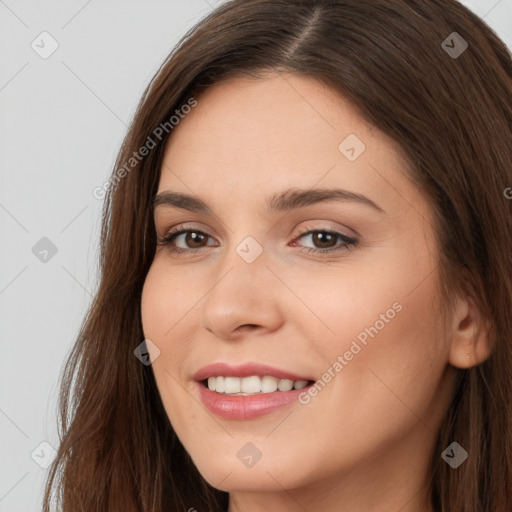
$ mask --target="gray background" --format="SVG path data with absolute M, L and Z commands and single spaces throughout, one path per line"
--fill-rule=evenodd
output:
M 44 478 L 48 470 L 39 465 L 51 461 L 51 449 L 41 442 L 58 445 L 55 415 L 59 376 L 96 285 L 97 249 L 102 201 L 95 198 L 92 191 L 107 179 L 134 109 L 145 86 L 181 35 L 223 0 L 154 1 L 128 0 L 51 1 L 0 1 L 0 144 L 0 344 L 0 512 L 40 511 Z M 484 18 L 512 49 L 512 0 L 467 0 L 462 2 Z M 57 50 L 45 60 L 32 47 L 32 41 L 40 54 L 51 49 L 52 40 L 40 33 L 47 31 L 58 44 Z

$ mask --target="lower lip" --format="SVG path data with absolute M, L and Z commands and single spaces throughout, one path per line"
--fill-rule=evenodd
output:
M 246 396 L 233 396 L 217 393 L 204 386 L 201 382 L 198 382 L 200 398 L 202 402 L 209 411 L 218 416 L 225 419 L 246 420 L 256 418 L 270 413 L 278 409 L 296 402 L 301 393 L 308 390 L 310 386 L 307 386 L 301 389 L 284 392 L 279 391 Z

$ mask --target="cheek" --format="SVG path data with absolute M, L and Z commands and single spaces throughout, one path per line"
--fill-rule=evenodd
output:
M 175 278 L 159 262 L 155 260 L 148 273 L 143 287 L 141 301 L 141 311 L 142 325 L 145 338 L 150 340 L 158 346 L 160 354 L 151 364 L 157 386 L 168 417 L 173 425 L 184 421 L 182 412 L 187 408 L 178 405 L 186 398 L 180 394 L 180 387 L 176 382 L 182 378 L 179 373 L 182 361 L 186 356 L 187 342 L 174 343 L 171 348 L 168 340 L 173 339 L 173 330 L 180 328 L 179 322 L 190 308 L 186 297 L 188 288 L 177 286 Z
M 173 378 L 181 379 L 180 370 L 184 359 L 189 348 L 187 340 L 181 337 L 177 341 L 175 333 L 179 331 L 183 321 L 190 321 L 186 314 L 192 314 L 190 304 L 194 304 L 197 298 L 187 296 L 194 293 L 187 290 L 194 288 L 177 284 L 177 279 L 170 274 L 169 270 L 165 270 L 161 264 L 155 262 L 149 270 L 143 287 L 141 301 L 141 314 L 144 337 L 157 345 L 160 351 L 160 356 L 153 361 L 152 367 L 158 387 L 165 405 L 175 391 L 176 384 Z
M 346 331 L 347 335 L 341 335 L 335 349 L 325 347 L 332 363 L 342 356 L 343 366 L 329 392 L 331 402 L 343 404 L 344 416 L 354 419 L 348 427 L 353 437 L 365 432 L 369 439 L 376 438 L 370 427 L 377 420 L 381 427 L 382 435 L 397 438 L 417 423 L 419 417 L 425 417 L 434 430 L 440 401 L 436 400 L 448 359 L 448 345 L 442 336 L 441 320 L 431 306 L 435 291 L 433 274 L 411 293 L 409 286 L 402 281 L 401 290 L 396 289 L 390 294 L 385 289 L 369 294 L 364 308 L 355 297 L 352 303 L 347 303 L 346 314 L 339 316 L 337 327 L 340 332 Z
M 202 295 L 197 282 L 191 282 L 189 277 L 184 278 L 184 273 L 161 261 L 155 260 L 146 277 L 142 292 L 141 305 L 141 314 L 144 333 L 147 338 L 158 340 L 171 339 L 173 335 L 173 330 L 179 328 L 178 323 L 182 321 L 189 314 L 193 311 L 194 306 Z
M 412 292 L 419 283 L 415 272 L 406 268 L 406 262 L 399 254 L 390 252 L 374 259 L 384 263 L 381 265 L 353 262 L 333 268 L 327 267 L 320 269 L 312 275 L 306 272 L 289 276 L 288 282 L 292 283 L 294 295 L 302 300 L 302 305 L 296 301 L 294 310 L 291 302 L 289 320 L 300 327 L 304 339 L 312 343 L 312 349 L 325 360 L 330 360 L 350 349 L 353 341 L 357 340 L 362 347 L 370 347 L 370 340 L 381 340 L 379 344 L 386 347 L 386 351 L 394 347 L 399 351 L 411 344 L 410 338 L 422 332 L 426 336 L 433 325 L 427 321 L 422 327 L 417 321 L 427 320 L 428 314 L 426 310 L 432 298 L 431 282 L 434 277 L 427 279 L 423 286 Z
M 437 272 L 429 272 L 431 261 L 417 259 L 416 269 L 407 257 L 382 259 L 385 271 L 375 265 L 358 270 L 355 266 L 339 270 L 339 277 L 334 280 L 319 274 L 315 280 L 315 286 L 311 286 L 311 281 L 304 280 L 293 288 L 297 295 L 302 296 L 314 315 L 306 313 L 300 321 L 300 327 L 305 339 L 315 341 L 310 347 L 313 361 L 324 362 L 316 367 L 327 386 L 318 394 L 335 403 L 343 403 L 344 413 L 354 419 L 355 432 L 365 425 L 373 424 L 370 417 L 388 418 L 393 410 L 398 423 L 390 429 L 399 428 L 399 421 L 416 420 L 406 406 L 420 414 L 428 410 L 437 391 L 448 361 L 449 345 L 443 335 L 441 319 L 434 309 L 437 298 Z M 314 414 L 323 414 L 320 407 Z

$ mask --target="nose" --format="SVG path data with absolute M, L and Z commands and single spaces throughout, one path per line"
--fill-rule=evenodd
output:
M 252 263 L 247 263 L 234 251 L 219 264 L 216 280 L 203 301 L 201 313 L 202 327 L 217 337 L 230 340 L 240 339 L 247 332 L 261 334 L 277 330 L 283 324 L 283 313 L 281 301 L 283 286 L 268 267 L 269 262 L 264 252 Z

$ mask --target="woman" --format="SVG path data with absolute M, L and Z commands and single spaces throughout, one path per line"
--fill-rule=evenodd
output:
M 185 36 L 160 69 L 143 96 L 107 187 L 101 245 L 101 283 L 67 366 L 61 387 L 62 441 L 48 480 L 44 508 L 49 511 L 53 492 L 60 489 L 62 511 L 252 511 L 267 510 L 495 512 L 509 510 L 512 499 L 512 267 L 510 187 L 512 183 L 512 59 L 509 51 L 485 23 L 457 2 L 442 0 L 234 0 L 220 6 Z

